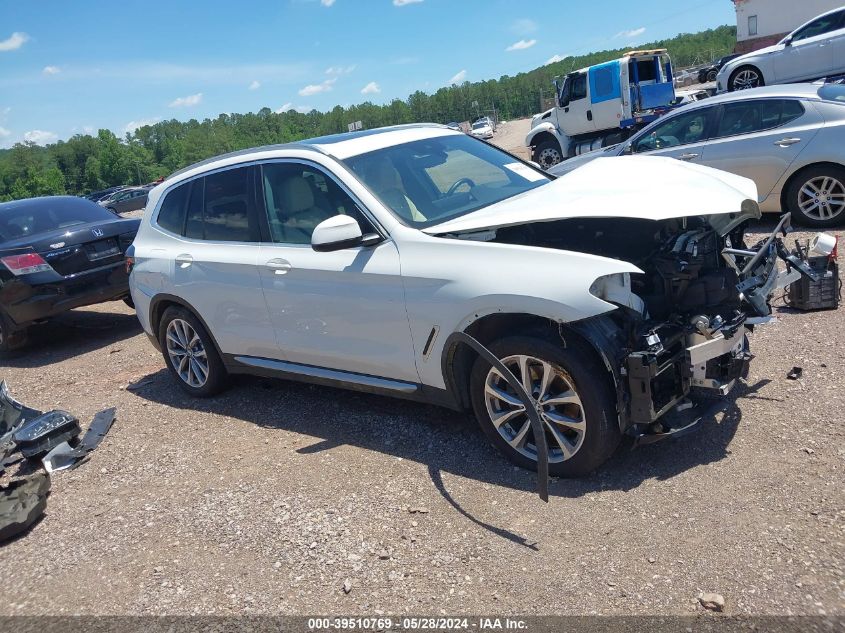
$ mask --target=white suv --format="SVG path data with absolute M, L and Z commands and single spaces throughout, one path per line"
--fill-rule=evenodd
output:
M 537 447 L 524 401 L 498 368 L 460 340 L 466 332 L 499 358 L 526 390 L 532 408 L 543 418 L 551 474 L 578 475 L 596 468 L 612 453 L 624 433 L 649 441 L 677 432 L 662 416 L 700 388 L 727 393 L 749 361 L 746 335 L 754 318 L 768 314 L 768 299 L 777 277 L 772 241 L 751 258 L 741 242 L 745 220 L 759 216 L 753 182 L 730 174 L 660 158 L 600 159 L 558 180 L 494 147 L 440 125 L 412 125 L 313 139 L 299 143 L 259 148 L 210 159 L 176 173 L 153 190 L 129 259 L 131 291 L 141 323 L 180 386 L 190 394 L 208 397 L 223 388 L 228 373 L 269 375 L 420 400 L 474 412 L 491 441 L 518 465 L 536 467 Z
M 760 49 L 733 59 L 722 67 L 717 76 L 717 92 L 722 92 L 754 88 L 765 85 L 792 83 L 845 73 L 845 5 L 835 10 L 825 13 L 802 25 L 775 45 Z

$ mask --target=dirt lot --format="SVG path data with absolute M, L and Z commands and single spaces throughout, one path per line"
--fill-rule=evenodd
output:
M 845 331 L 842 312 L 797 313 L 778 308 L 776 323 L 759 329 L 752 337 L 753 362 L 748 383 L 723 402 L 723 411 L 691 436 L 616 455 L 598 474 L 584 480 L 552 482 L 550 504 L 537 500 L 532 473 L 515 469 L 488 446 L 474 422 L 458 414 L 423 405 L 279 381 L 242 378 L 220 397 L 197 402 L 181 394 L 129 309 L 116 302 L 71 313 L 37 330 L 33 347 L 21 358 L 1 362 L 14 394 L 34 408 L 66 408 L 87 422 L 98 409 L 117 405 L 119 420 L 87 465 L 55 476 L 46 516 L 29 534 L 0 548 L 1 614 L 468 614 L 700 614 L 699 592 L 723 593 L 728 614 L 842 614 L 845 609 L 845 576 L 842 412 L 845 408 Z M 803 379 L 790 382 L 785 375 L 794 364 L 804 367 Z

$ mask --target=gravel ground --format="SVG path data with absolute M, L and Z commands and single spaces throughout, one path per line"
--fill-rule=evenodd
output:
M 189 400 L 175 385 L 129 309 L 117 302 L 71 312 L 34 332 L 34 345 L 23 358 L 3 360 L 1 372 L 18 398 L 33 407 L 69 409 L 87 422 L 99 408 L 118 406 L 118 421 L 86 465 L 55 476 L 46 516 L 28 534 L 0 548 L 0 577 L 4 578 L 0 614 L 469 614 L 701 614 L 700 592 L 722 593 L 731 614 L 842 614 L 845 609 L 843 525 L 843 428 L 839 413 L 845 409 L 845 334 L 841 312 L 796 313 L 780 307 L 776 323 L 759 329 L 752 337 L 753 362 L 748 383 L 723 402 L 723 411 L 691 436 L 617 454 L 598 474 L 582 480 L 553 482 L 548 506 L 536 498 L 532 473 L 515 469 L 488 446 L 474 421 L 431 406 L 280 381 L 241 377 L 222 395 L 206 401 Z M 803 379 L 791 381 L 784 376 L 794 364 L 804 367 Z

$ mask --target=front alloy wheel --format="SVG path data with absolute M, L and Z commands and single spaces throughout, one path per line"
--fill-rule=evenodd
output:
M 730 86 L 732 91 L 744 90 L 759 87 L 764 84 L 761 74 L 754 68 L 747 67 L 741 69 L 734 74 L 731 79 Z
M 589 473 L 606 461 L 618 446 L 621 436 L 616 408 L 616 399 L 609 374 L 594 351 L 574 338 L 565 342 L 542 336 L 511 336 L 487 344 L 488 349 L 507 367 L 527 392 L 542 421 L 548 450 L 549 474 L 559 477 L 580 476 Z M 533 470 L 537 468 L 537 442 L 523 403 L 500 373 L 487 361 L 478 356 L 472 368 L 469 387 L 473 410 L 485 435 L 502 454 L 518 466 Z
M 573 386 L 572 380 L 563 369 L 544 360 L 526 355 L 514 355 L 502 359 L 502 363 L 519 379 L 525 389 L 539 405 L 538 410 L 546 431 L 549 464 L 558 463 L 573 457 L 582 446 L 586 431 L 583 405 Z M 533 431 L 525 407 L 497 369 L 490 367 L 485 383 L 485 403 L 490 420 L 501 437 L 515 450 L 536 462 L 537 452 Z

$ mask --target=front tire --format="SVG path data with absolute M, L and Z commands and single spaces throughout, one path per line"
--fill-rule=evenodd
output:
M 563 161 L 564 157 L 559 143 L 555 139 L 550 139 L 542 142 L 535 148 L 533 160 L 546 170 Z
M 753 66 L 742 66 L 731 74 L 728 84 L 728 90 L 732 92 L 735 91 L 755 88 L 760 87 L 765 85 L 765 81 L 760 70 Z
M 574 344 L 565 348 L 544 339 L 526 336 L 515 336 L 499 340 L 489 346 L 490 351 L 506 365 L 541 406 L 549 453 L 549 473 L 557 477 L 574 477 L 586 475 L 600 466 L 613 454 L 621 439 L 614 397 L 606 370 L 595 360 L 591 351 Z M 480 356 L 474 364 L 470 378 L 470 387 L 472 406 L 483 431 L 494 446 L 507 458 L 518 466 L 532 470 L 537 469 L 537 451 L 530 423 L 513 391 L 495 369 Z
M 226 385 L 228 375 L 212 339 L 198 318 L 185 308 L 171 306 L 165 311 L 159 326 L 159 340 L 166 365 L 182 389 L 192 397 L 210 397 L 222 391 Z
M 828 228 L 841 224 L 845 219 L 845 168 L 829 165 L 821 165 L 804 170 L 794 177 L 787 191 L 787 207 L 795 223 L 816 228 Z

